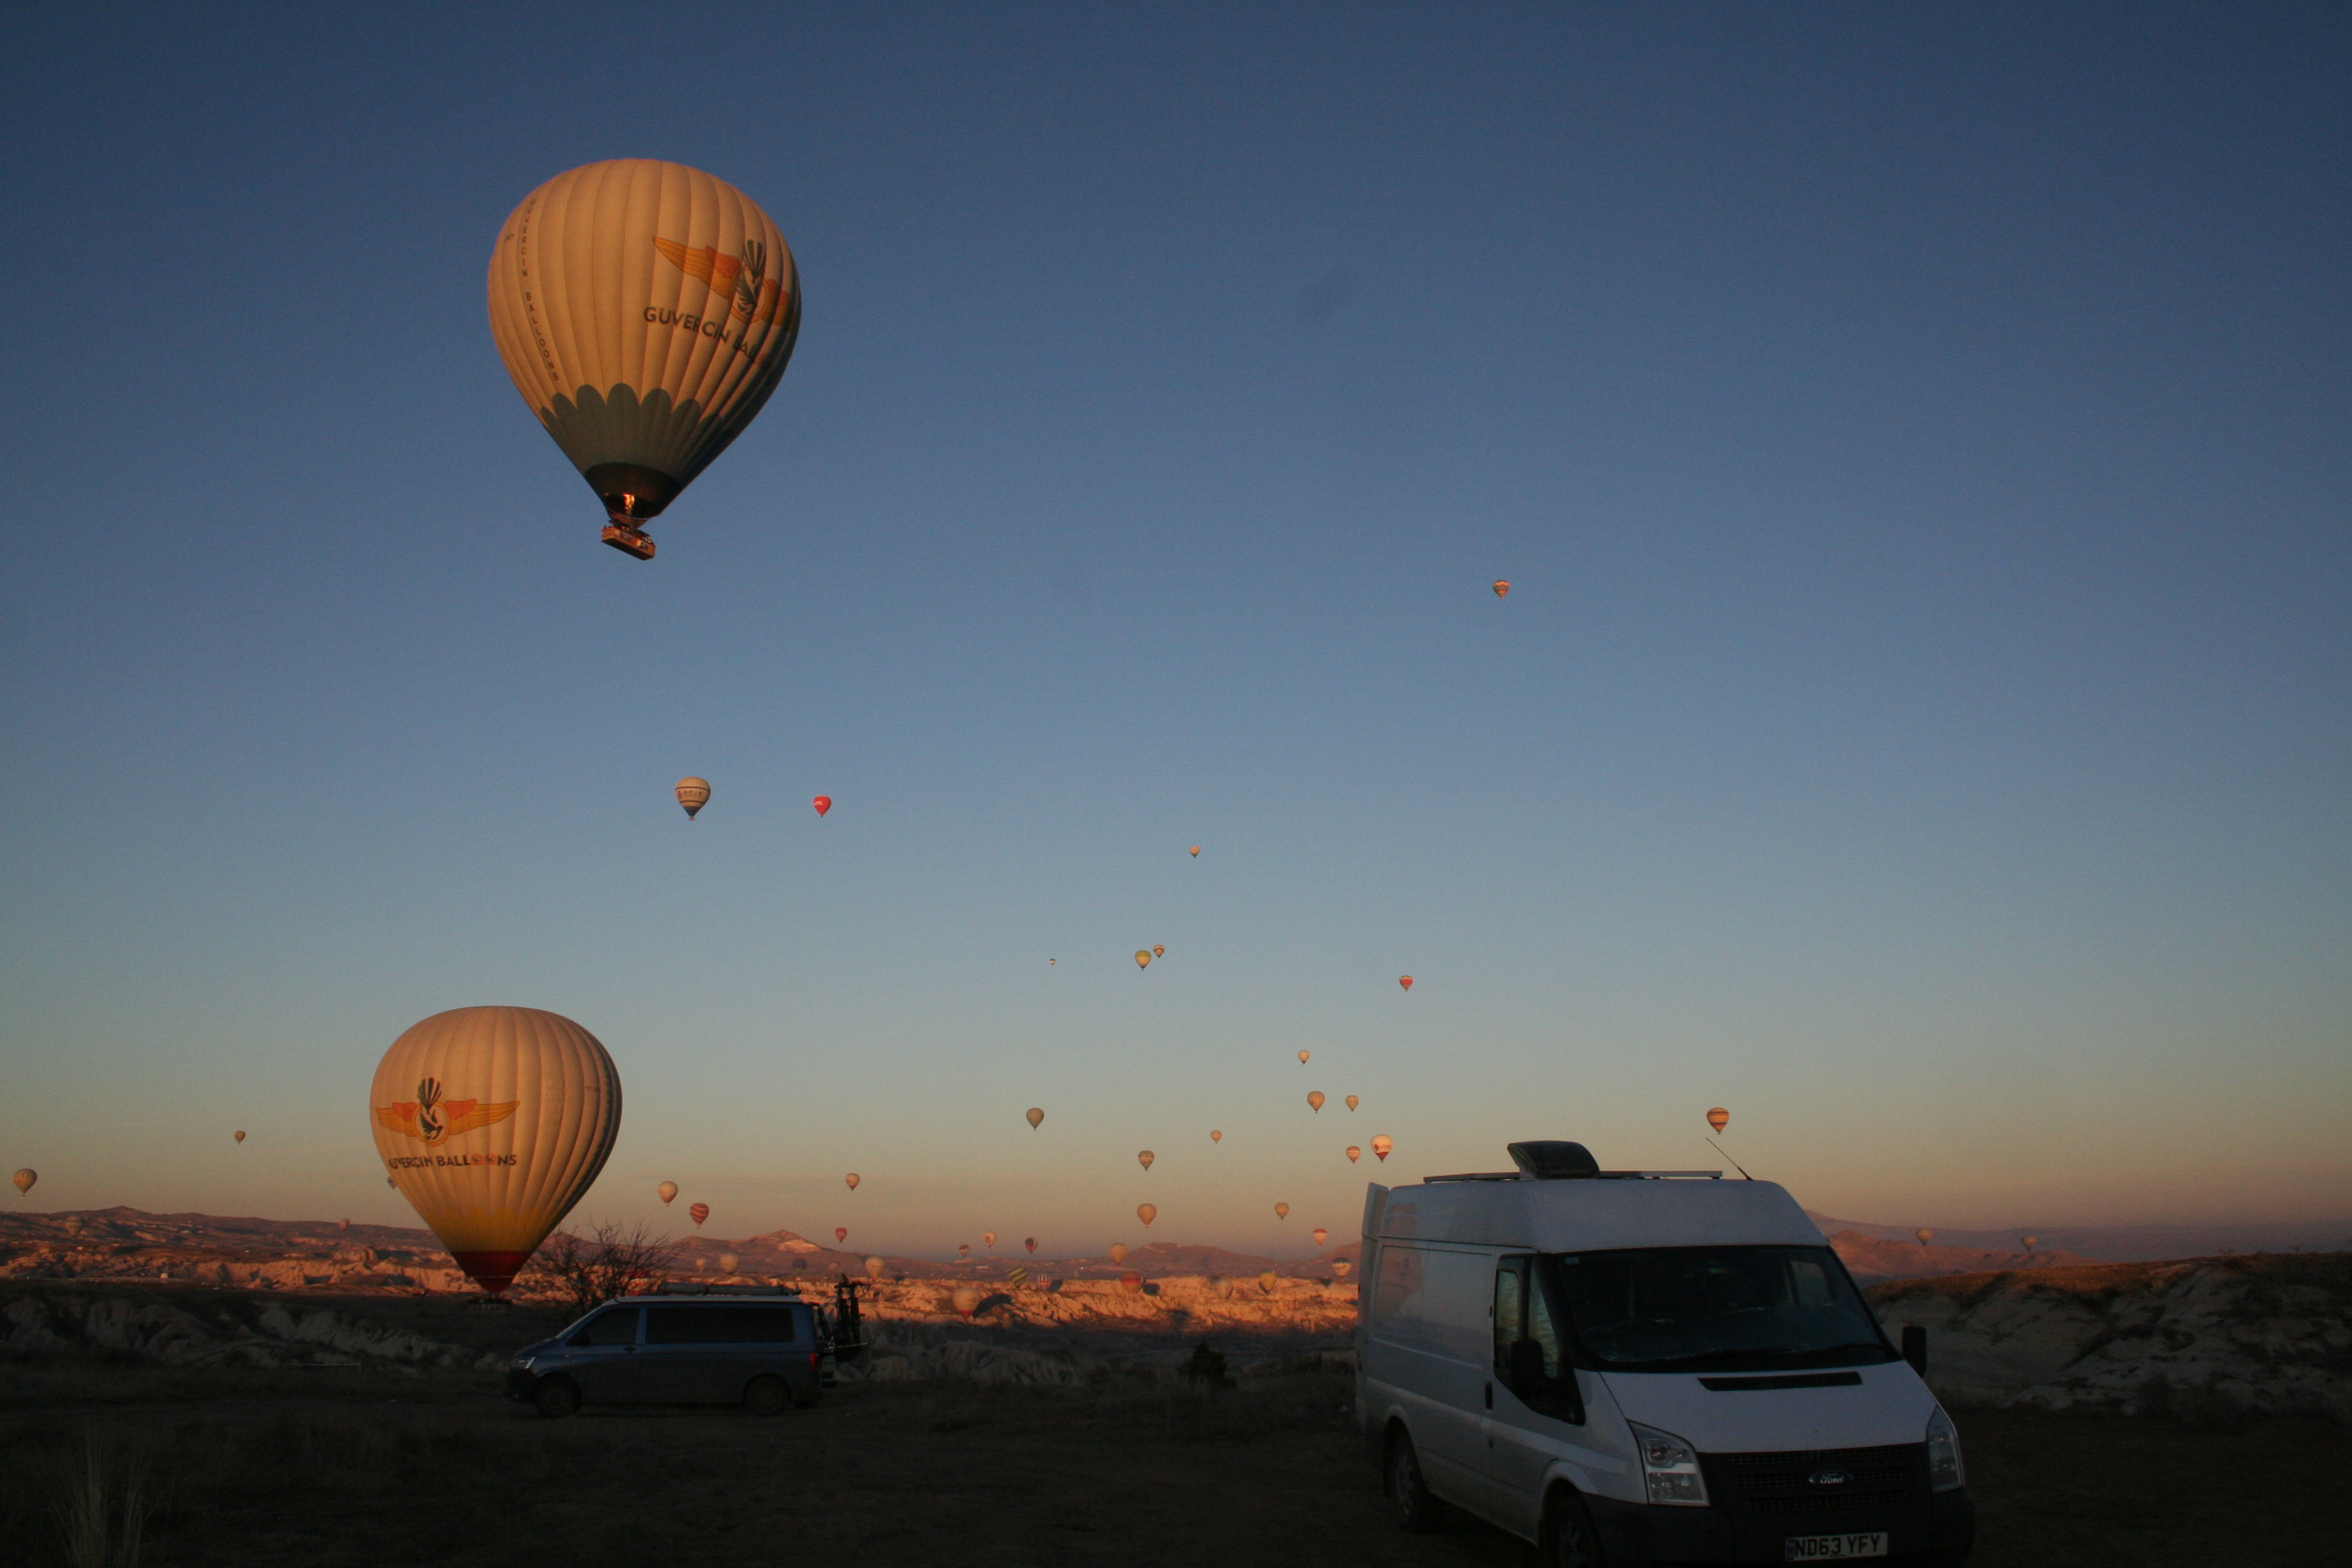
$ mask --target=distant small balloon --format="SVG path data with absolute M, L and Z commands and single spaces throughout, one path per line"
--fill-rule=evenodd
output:
M 1008 1272 L 1007 1279 L 1008 1283 L 1016 1288 L 1020 1287 L 1026 1279 L 1027 1272 L 1024 1266 L 1016 1265 Z
M 1506 596 L 1510 585 L 1507 580 L 1496 580 L 1493 584 L 1493 591 L 1498 598 Z
M 1190 856 L 1197 858 L 1201 852 L 1199 845 L 1194 845 L 1190 847 Z
M 1151 950 L 1153 957 L 1157 958 L 1163 957 L 1166 950 L 1164 944 L 1155 944 Z
M 1920 1245 L 1925 1246 L 1930 1242 L 1933 1234 L 1932 1230 L 1927 1227 L 1920 1227 L 1915 1233 L 1916 1238 Z
M 1034 1237 L 1024 1237 L 1024 1246 L 1029 1253 L 1034 1254 L 1037 1248 L 1038 1243 L 1037 1238 Z
M 845 1226 L 836 1226 L 835 1232 L 837 1244 L 845 1243 L 849 1230 Z
M 1139 950 L 1134 953 L 1134 958 L 1139 969 L 1147 968 L 1151 960 L 1152 955 L 1149 950 Z
M 1210 1134 L 1213 1143 L 1222 1142 L 1222 1131 L 1218 1130 L 1212 1130 Z
M 820 795 L 813 798 L 813 806 L 821 817 L 828 814 L 833 802 L 829 795 Z
M 1347 1158 L 1351 1163 L 1356 1163 L 1360 1160 L 1361 1150 L 1360 1146 L 1350 1145 L 1346 1150 Z
M 2021 1240 L 2024 1250 L 2030 1253 L 2036 1248 L 2038 1241 L 2038 1236 L 2029 1234 L 2021 1237 Z
M 1032 1107 L 1025 1113 L 1026 1119 L 1033 1131 L 1040 1126 L 1045 1114 L 1041 1108 Z
M 351 1222 L 347 1217 L 338 1220 L 338 1230 L 346 1232 L 351 1228 Z
M 1414 983 L 1412 975 L 1407 974 L 1400 977 L 1399 983 L 1402 988 L 1409 992 Z
M 247 1135 L 246 1131 L 242 1130 L 234 1131 L 233 1136 L 236 1142 L 241 1143 L 246 1141 Z
M 1123 1263 L 1127 1257 L 1129 1250 L 1124 1243 L 1114 1242 L 1108 1249 L 1108 1257 L 1113 1263 Z
M 960 1258 L 968 1258 L 971 1250 L 969 1244 L 959 1244 L 958 1250 Z
M 969 1320 L 974 1315 L 981 1300 L 980 1292 L 974 1288 L 968 1286 L 959 1286 L 951 1293 L 951 1303 L 960 1316 Z
M 1314 1242 L 1319 1247 L 1328 1241 L 1328 1228 L 1318 1226 L 1311 1232 Z
M 731 1275 L 737 1271 L 740 1262 L 738 1256 L 732 1253 L 721 1253 L 718 1259 L 719 1269 L 723 1273 Z
M 20 1194 L 27 1194 L 37 1183 L 38 1178 L 37 1172 L 30 1168 L 20 1168 L 15 1172 L 12 1180 Z
M 1137 1214 L 1141 1223 L 1148 1228 L 1156 1217 L 1158 1212 L 1155 1205 L 1148 1203 L 1138 1205 Z
M 1393 1146 L 1393 1142 L 1387 1134 L 1375 1136 L 1370 1142 L 1370 1148 L 1378 1159 L 1384 1162 Z
M 986 1231 L 982 1237 L 983 1244 L 992 1250 L 997 1242 L 997 1234 L 992 1231 Z
M 1706 1120 L 1712 1129 L 1719 1134 L 1726 1127 L 1730 1118 L 1729 1113 L 1725 1108 L 1717 1107 L 1709 1110 L 1706 1113 Z
M 1310 1090 L 1306 1097 L 1311 1110 L 1318 1113 L 1327 1098 L 1321 1090 Z
M 1290 1206 L 1285 1202 L 1278 1202 L 1273 1206 L 1279 1219 L 1286 1219 L 1287 1215 L 1290 1211 Z
M 1276 1291 L 1279 1278 L 1272 1271 L 1268 1270 L 1258 1276 L 1258 1282 L 1264 1293 L 1270 1295 Z
M 1153 1163 L 1156 1157 L 1152 1151 L 1147 1149 L 1139 1152 L 1138 1158 L 1139 1163 L 1144 1169 L 1148 1171 Z
M 1128 1294 L 1139 1294 L 1142 1289 L 1143 1282 L 1139 1274 L 1131 1271 L 1121 1274 L 1118 1282 L 1121 1290 Z
M 1349 1110 L 1352 1112 L 1358 1109 L 1360 1102 L 1360 1099 L 1357 1095 L 1351 1094 L 1347 1096 L 1345 1101 Z
M 845 1184 L 849 1190 L 854 1192 L 859 1184 L 861 1178 L 857 1173 L 852 1172 L 845 1174 Z
M 671 1204 L 680 1190 L 674 1181 L 664 1181 L 657 1185 L 656 1190 L 657 1196 L 666 1206 Z
M 864 1268 L 868 1278 L 877 1280 L 880 1279 L 887 1268 L 886 1260 L 879 1257 L 869 1257 L 865 1259 Z
M 1335 1259 L 1331 1265 L 1334 1274 L 1339 1277 L 1343 1278 L 1349 1273 L 1351 1266 L 1348 1259 Z
M 1307 1050 L 1302 1049 L 1297 1053 L 1298 1061 L 1304 1066 L 1309 1059 L 1311 1053 Z
M 693 775 L 679 780 L 675 787 L 676 797 L 691 821 L 710 798 L 711 789 L 707 780 Z
M 701 1226 L 708 1218 L 711 1211 L 709 1205 L 698 1202 L 689 1206 L 688 1214 L 694 1225 L 698 1227 Z

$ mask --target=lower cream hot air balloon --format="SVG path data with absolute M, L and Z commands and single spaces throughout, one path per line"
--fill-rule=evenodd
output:
M 1927 1227 L 1920 1227 L 1914 1233 L 1919 1244 L 1924 1247 L 1929 1243 L 1933 1234 L 1932 1230 Z
M 1370 1142 L 1370 1148 L 1380 1161 L 1384 1162 L 1393 1146 L 1393 1141 L 1386 1134 L 1375 1136 Z
M 885 1259 L 879 1257 L 867 1257 L 864 1262 L 865 1271 L 870 1279 L 879 1280 L 886 1270 L 887 1266 Z
M 740 1258 L 735 1253 L 720 1253 L 718 1259 L 718 1266 L 720 1272 L 730 1275 L 736 1272 L 740 1265 Z
M 12 1179 L 14 1184 L 20 1194 L 27 1194 L 37 1182 L 37 1173 L 30 1168 L 20 1168 L 15 1172 Z
M 1156 1205 L 1148 1203 L 1138 1205 L 1137 1214 L 1139 1218 L 1147 1229 L 1157 1216 Z
M 657 1185 L 656 1192 L 661 1202 L 667 1206 L 672 1203 L 679 1191 L 677 1184 L 671 1181 L 664 1181 Z
M 1343 1258 L 1334 1260 L 1331 1265 L 1334 1274 L 1340 1278 L 1345 1278 L 1349 1271 L 1351 1266 L 1349 1260 Z
M 689 1206 L 688 1214 L 694 1225 L 698 1228 L 706 1222 L 711 1211 L 709 1205 L 698 1202 Z
M 369 1102 L 373 1136 L 391 1179 L 474 1281 L 493 1297 L 503 1292 L 541 1241 L 575 1205 L 599 1173 L 617 1136 L 623 1102 L 618 1071 L 602 1044 L 578 1023 L 526 1006 L 476 1006 L 439 1013 L 409 1028 L 385 1051 L 373 1078 Z
M 981 1294 L 976 1289 L 969 1286 L 959 1286 L 952 1290 L 950 1298 L 952 1305 L 959 1315 L 968 1320 L 972 1317 L 981 1301 Z
M 1269 1295 L 1274 1294 L 1277 1287 L 1278 1278 L 1271 1269 L 1261 1273 L 1257 1279 L 1263 1292 Z

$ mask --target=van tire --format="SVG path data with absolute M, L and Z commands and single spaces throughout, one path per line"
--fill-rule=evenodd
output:
M 571 1378 L 560 1374 L 542 1378 L 532 1389 L 531 1403 L 541 1416 L 549 1419 L 559 1419 L 570 1416 L 577 1411 L 582 1402 L 579 1387 Z
M 1391 1517 L 1400 1530 L 1409 1533 L 1421 1533 L 1434 1530 L 1443 1520 L 1445 1505 L 1427 1489 L 1418 1461 L 1417 1453 L 1409 1435 L 1401 1426 L 1391 1430 L 1384 1455 L 1383 1478 Z
M 1546 1568 L 1606 1568 L 1607 1560 L 1591 1518 L 1575 1491 L 1564 1486 L 1556 1488 L 1548 1502 L 1542 1524 L 1538 1561 Z
M 773 1375 L 762 1375 L 752 1380 L 747 1387 L 743 1398 L 745 1407 L 752 1415 L 765 1417 L 780 1415 L 793 1404 L 790 1388 L 783 1379 Z

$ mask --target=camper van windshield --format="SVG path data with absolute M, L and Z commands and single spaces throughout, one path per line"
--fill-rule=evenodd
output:
M 1760 1371 L 1875 1364 L 1897 1359 L 1830 1249 L 1786 1245 L 1613 1250 L 1550 1256 L 1547 1270 L 1583 1351 L 1598 1369 L 1628 1372 Z

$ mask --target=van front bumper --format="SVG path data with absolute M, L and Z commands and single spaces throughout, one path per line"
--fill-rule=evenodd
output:
M 1895 1568 L 1904 1564 L 1948 1560 L 1973 1544 L 1973 1504 L 1965 1488 L 1886 1507 L 1759 1516 L 1718 1509 L 1636 1504 L 1590 1495 L 1583 1500 L 1612 1568 L 1645 1568 L 1652 1564 L 1777 1564 L 1785 1562 L 1785 1541 L 1791 1536 L 1886 1531 L 1890 1555 L 1871 1561 Z

